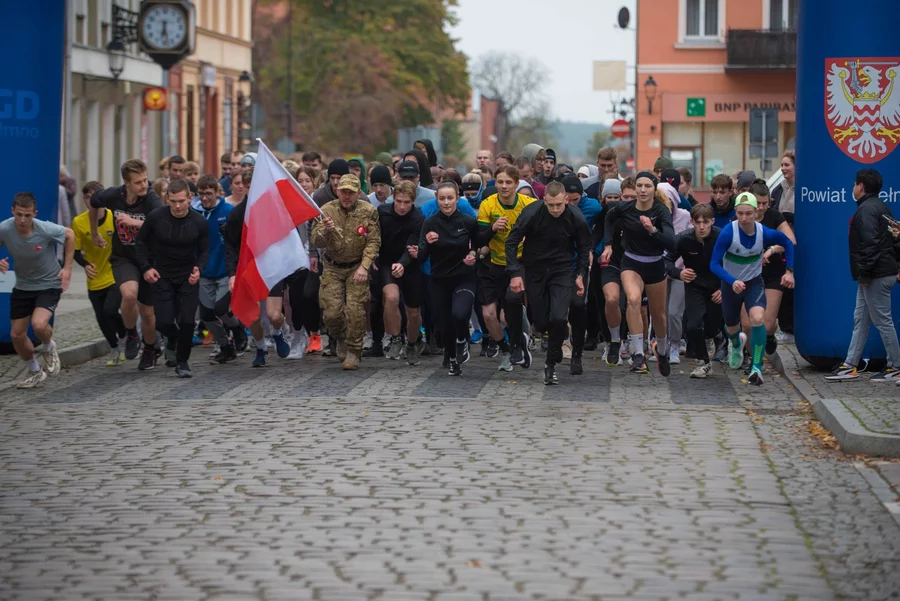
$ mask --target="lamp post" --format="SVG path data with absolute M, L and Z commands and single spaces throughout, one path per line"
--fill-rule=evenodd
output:
M 644 88 L 645 96 L 648 102 L 648 114 L 652 114 L 653 102 L 655 100 L 657 93 L 657 84 L 651 75 L 647 79 L 644 84 Z
M 124 70 L 126 57 L 126 48 L 121 39 L 116 38 L 109 42 L 106 48 L 108 56 L 109 69 L 112 75 L 114 80 L 118 79 Z

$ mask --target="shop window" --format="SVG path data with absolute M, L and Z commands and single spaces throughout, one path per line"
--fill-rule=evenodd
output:
M 747 124 L 743 122 L 710 122 L 704 124 L 703 163 L 703 172 L 702 177 L 703 185 L 708 186 L 711 178 L 720 173 L 731 175 L 744 168 L 745 141 L 744 130 Z M 695 177 L 695 181 L 699 181 L 701 177 Z

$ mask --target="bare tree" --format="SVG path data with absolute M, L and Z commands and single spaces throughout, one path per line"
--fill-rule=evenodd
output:
M 490 52 L 480 57 L 473 65 L 471 79 L 473 87 L 477 88 L 486 96 L 499 101 L 497 144 L 497 148 L 505 150 L 510 139 L 518 130 L 526 129 L 528 133 L 535 135 L 546 132 L 549 122 L 547 118 L 549 103 L 543 88 L 550 83 L 549 69 L 540 61 L 509 52 Z

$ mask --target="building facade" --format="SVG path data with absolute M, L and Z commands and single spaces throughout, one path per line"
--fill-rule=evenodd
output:
M 69 36 L 67 102 L 63 109 L 62 160 L 79 186 L 94 178 L 109 186 L 120 183 L 119 167 L 128 158 L 140 158 L 148 164 L 151 178 L 158 175 L 157 164 L 162 157 L 176 153 L 200 163 L 202 170 L 219 174 L 219 155 L 238 146 L 238 113 L 241 103 L 249 103 L 250 83 L 241 81 L 241 73 L 252 73 L 251 34 L 252 0 L 196 0 L 195 4 L 197 25 L 195 52 L 173 68 L 168 75 L 168 105 L 165 111 L 144 110 L 143 92 L 146 87 L 167 86 L 164 71 L 139 50 L 136 43 L 128 42 L 120 73 L 114 77 L 107 47 L 121 29 L 116 24 L 134 24 L 141 0 L 68 0 Z
M 737 170 L 751 169 L 764 178 L 778 168 L 781 152 L 792 144 L 795 133 L 796 49 L 797 0 L 676 0 L 661 2 L 638 1 L 637 17 L 636 166 L 638 170 L 651 166 L 659 155 L 670 156 L 676 165 L 690 168 L 694 175 L 694 188 L 707 191 L 710 178 L 719 173 L 733 174 Z M 774 108 L 778 110 L 778 151 L 764 168 L 760 158 L 751 158 L 749 138 L 749 117 L 751 108 Z

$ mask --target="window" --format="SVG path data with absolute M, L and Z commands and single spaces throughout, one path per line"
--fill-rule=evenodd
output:
M 770 24 L 770 30 L 775 31 L 796 31 L 798 6 L 797 0 L 769 0 L 770 4 L 769 20 Z
M 720 0 L 683 0 L 685 8 L 685 38 L 691 40 L 714 38 L 718 41 L 720 32 Z

